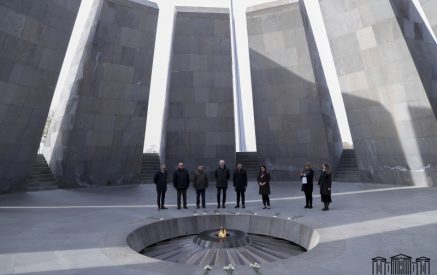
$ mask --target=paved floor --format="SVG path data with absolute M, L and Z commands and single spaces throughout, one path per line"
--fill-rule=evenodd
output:
M 126 235 L 138 227 L 158 220 L 197 214 L 192 203 L 187 210 L 178 210 L 174 207 L 175 193 L 172 187 L 167 193 L 168 210 L 158 211 L 155 206 L 155 193 L 153 184 L 131 186 L 49 191 L 0 195 L 0 274 L 188 274 L 202 274 L 202 268 L 150 259 L 134 252 L 126 246 Z M 431 274 L 437 274 L 437 188 L 422 188 L 353 183 L 334 183 L 332 211 L 322 212 L 320 198 L 316 195 L 313 209 L 304 209 L 304 199 L 298 183 L 278 183 L 272 182 L 272 209 L 263 211 L 255 183 L 250 183 L 247 194 L 247 213 L 293 219 L 316 228 L 321 236 L 320 243 L 310 251 L 289 259 L 262 265 L 261 270 L 263 274 L 372 274 L 371 257 L 382 256 L 387 258 L 401 253 L 411 256 L 413 260 L 421 256 L 431 258 Z M 223 214 L 235 214 L 235 195 L 232 189 L 228 191 L 228 205 Z M 208 212 L 213 213 L 215 209 L 215 187 L 207 190 Z M 249 267 L 238 266 L 234 274 L 255 274 Z M 216 267 L 209 274 L 225 274 L 221 267 Z M 188 200 L 194 203 L 194 191 L 190 190 Z

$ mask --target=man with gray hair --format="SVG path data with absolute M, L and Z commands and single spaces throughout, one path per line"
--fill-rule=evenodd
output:
M 220 208 L 220 201 L 221 193 L 223 193 L 222 203 L 221 207 L 225 209 L 226 197 L 226 192 L 228 185 L 228 181 L 230 178 L 230 174 L 229 170 L 226 166 L 224 160 L 220 160 L 219 165 L 219 167 L 215 170 L 215 174 L 217 193 L 217 204 L 218 204 L 217 208 Z

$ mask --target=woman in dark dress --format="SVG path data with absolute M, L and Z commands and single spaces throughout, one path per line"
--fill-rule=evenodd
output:
M 270 192 L 270 174 L 269 174 L 265 165 L 261 165 L 259 169 L 259 172 L 257 178 L 258 183 L 259 187 L 259 194 L 262 195 L 263 205 L 264 205 L 263 209 L 270 209 L 270 202 L 269 198 Z
M 305 192 L 306 204 L 304 208 L 308 208 L 311 209 L 312 207 L 312 202 L 313 182 L 314 172 L 311 167 L 311 165 L 308 161 L 304 166 L 304 168 L 301 174 L 300 174 L 302 182 L 302 186 L 301 191 Z
M 329 164 L 323 164 L 322 171 L 319 178 L 318 184 L 320 187 L 321 200 L 324 204 L 324 209 L 323 207 L 322 211 L 328 211 L 329 209 L 329 203 L 332 203 L 331 196 L 332 176 Z

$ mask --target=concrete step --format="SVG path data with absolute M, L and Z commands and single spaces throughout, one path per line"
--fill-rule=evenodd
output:
M 340 164 L 336 170 L 337 171 L 359 171 L 359 168 L 357 167 L 348 167 L 340 166 Z
M 345 149 L 347 150 L 343 150 L 341 158 L 337 167 L 335 176 L 334 180 L 336 181 L 343 182 L 357 182 L 361 181 L 361 173 L 358 166 L 355 154 L 355 151 L 352 149 Z
M 34 188 L 45 187 L 53 187 L 58 188 L 57 182 L 51 182 L 43 183 L 37 182 L 39 183 L 32 183 L 28 184 L 28 188 L 30 187 Z
M 361 179 L 354 178 L 352 179 L 336 179 L 333 181 L 338 182 L 349 182 L 354 183 L 361 182 Z
M 47 163 L 43 155 L 38 155 L 32 167 L 31 172 L 31 176 L 28 181 L 27 186 L 27 191 L 37 191 L 50 190 L 57 189 L 58 187 L 55 177 L 53 176 Z
M 58 189 L 57 185 L 52 187 L 28 187 L 27 190 L 28 192 L 43 191 L 54 190 Z
M 158 154 L 154 153 L 145 153 L 147 154 L 143 154 L 141 171 L 140 174 L 140 181 L 143 183 L 153 183 L 153 178 L 156 171 L 160 169 L 160 159 Z
M 361 175 L 360 171 L 356 171 L 352 172 L 336 172 L 336 176 L 359 176 Z
M 239 152 L 237 153 L 236 154 L 236 163 L 241 163 L 246 171 L 249 179 L 253 181 L 256 177 L 258 173 L 259 166 L 260 164 L 258 156 L 256 152 Z

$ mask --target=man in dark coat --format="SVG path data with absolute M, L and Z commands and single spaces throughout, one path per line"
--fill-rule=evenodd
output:
M 240 205 L 240 197 L 241 195 L 242 208 L 245 208 L 245 191 L 247 187 L 247 174 L 245 170 L 242 165 L 242 164 L 239 163 L 236 170 L 234 171 L 233 176 L 233 185 L 235 189 L 237 196 L 237 205 L 234 207 L 239 209 Z
M 168 174 L 166 170 L 166 166 L 165 164 L 161 164 L 160 169 L 161 170 L 157 171 L 154 177 L 154 182 L 156 185 L 157 196 L 157 200 L 158 210 L 163 209 L 167 209 L 164 204 L 165 204 L 165 195 L 167 188 L 167 176 Z
M 205 190 L 208 186 L 208 180 L 207 175 L 204 170 L 204 166 L 200 165 L 197 170 L 194 174 L 193 181 L 193 187 L 196 191 L 196 201 L 197 209 L 199 209 L 200 205 L 200 195 L 202 198 L 202 208 L 206 208 L 205 197 Z
M 311 165 L 308 161 L 305 165 L 303 170 L 301 174 L 300 174 L 302 182 L 302 186 L 301 191 L 305 192 L 306 204 L 304 208 L 308 208 L 310 209 L 312 208 L 312 204 L 313 198 L 312 199 L 313 186 L 313 182 L 314 172 L 311 167 Z
M 185 168 L 184 170 L 184 166 L 183 162 L 179 162 L 177 170 L 174 172 L 173 177 L 173 183 L 174 187 L 177 191 L 177 203 L 178 209 L 181 209 L 181 195 L 183 198 L 183 206 L 186 210 L 187 208 L 187 198 L 186 196 L 189 185 L 190 180 L 188 171 Z
M 217 191 L 217 204 L 218 204 L 217 208 L 220 208 L 220 200 L 221 192 L 223 193 L 222 206 L 222 208 L 225 208 L 226 196 L 226 192 L 228 185 L 228 181 L 230 178 L 230 174 L 229 170 L 226 166 L 224 160 L 220 160 L 219 165 L 219 166 L 215 171 L 215 175 Z

